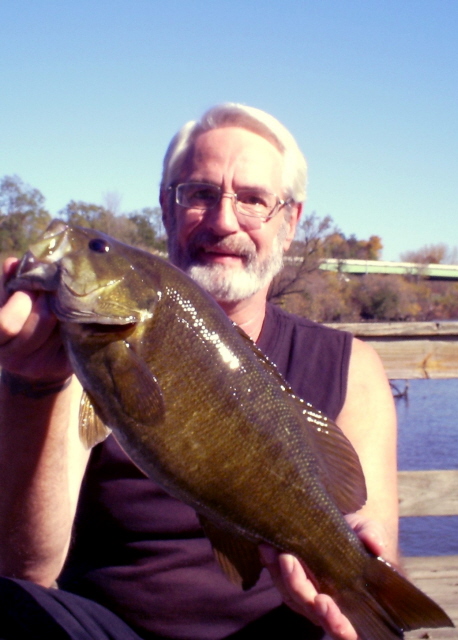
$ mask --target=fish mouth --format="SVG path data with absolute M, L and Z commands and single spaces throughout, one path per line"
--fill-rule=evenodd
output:
M 135 351 L 135 342 L 131 338 L 138 326 L 138 322 L 131 322 L 126 324 L 104 323 L 93 319 L 89 322 L 69 320 L 62 323 L 63 335 L 68 337 L 75 336 L 77 340 L 87 341 L 88 343 L 95 342 L 102 346 L 105 344 L 115 342 L 125 342 L 129 348 Z
M 53 291 L 57 289 L 60 278 L 60 270 L 57 264 L 52 262 L 45 262 L 36 258 L 36 257 L 29 249 L 25 254 L 17 266 L 16 271 L 11 277 L 6 284 L 6 288 L 10 293 L 22 289 L 30 290 Z
M 53 220 L 39 241 L 31 245 L 30 249 L 25 253 L 18 265 L 11 284 L 7 283 L 7 288 L 10 292 L 23 288 L 30 290 L 55 291 L 58 287 L 60 276 L 60 270 L 58 262 L 66 251 L 69 243 L 67 235 L 68 226 L 63 221 Z
M 127 337 L 129 335 L 134 332 L 138 324 L 137 322 L 132 322 L 125 324 L 105 324 L 94 322 L 84 323 L 85 330 L 89 333 L 96 334 L 122 334 L 123 337 Z

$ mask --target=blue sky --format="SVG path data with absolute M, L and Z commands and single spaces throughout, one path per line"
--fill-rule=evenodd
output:
M 0 68 L 2 83 L 0 106 L 0 176 L 15 174 L 45 195 L 47 209 L 54 215 L 72 199 L 102 204 L 110 193 L 122 212 L 156 205 L 162 157 L 170 138 L 184 122 L 199 116 L 204 109 L 218 102 L 236 101 L 268 110 L 291 129 L 309 162 L 308 213 L 316 211 L 319 216 L 331 215 L 344 234 L 365 238 L 375 234 L 383 238 L 383 259 L 397 259 L 401 252 L 437 242 L 458 246 L 458 0 L 288 0 L 268 2 L 259 0 L 0 0 Z

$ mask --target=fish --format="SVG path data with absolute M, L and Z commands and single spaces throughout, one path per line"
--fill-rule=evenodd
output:
M 255 584 L 262 569 L 257 546 L 263 542 L 299 558 L 319 592 L 329 594 L 353 624 L 361 640 L 392 640 L 403 637 L 403 631 L 424 627 L 454 626 L 447 614 L 386 561 L 369 553 L 343 517 L 361 508 L 367 499 L 364 476 L 357 454 L 338 426 L 307 402 L 296 396 L 272 363 L 246 334 L 229 320 L 217 303 L 185 274 L 164 259 L 122 243 L 102 233 L 54 220 L 39 240 L 30 247 L 7 286 L 10 292 L 22 289 L 46 291 L 53 311 L 59 321 L 62 339 L 73 368 L 84 389 L 80 415 L 81 438 L 91 447 L 112 432 L 128 455 L 151 478 L 172 495 L 194 508 L 214 549 L 216 559 L 231 580 L 247 590 Z

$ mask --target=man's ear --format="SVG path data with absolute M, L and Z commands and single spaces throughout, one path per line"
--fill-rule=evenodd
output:
M 291 207 L 288 222 L 288 231 L 283 244 L 284 251 L 288 250 L 294 238 L 297 226 L 302 213 L 303 207 L 303 203 L 294 203 Z

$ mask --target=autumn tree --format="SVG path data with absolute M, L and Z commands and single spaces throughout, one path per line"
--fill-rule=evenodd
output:
M 0 183 L 0 251 L 4 253 L 15 254 L 23 253 L 28 247 L 44 230 L 48 225 L 51 219 L 50 215 L 44 207 L 45 198 L 40 191 L 27 185 L 17 176 L 4 176 Z
M 330 216 L 321 218 L 314 212 L 303 220 L 299 227 L 298 239 L 292 245 L 285 259 L 285 266 L 281 273 L 274 280 L 269 293 L 269 299 L 278 304 L 284 304 L 287 296 L 305 295 L 307 288 L 311 283 L 312 275 L 318 272 L 320 264 L 325 258 L 347 259 L 352 258 L 368 260 L 375 260 L 379 259 L 383 245 L 379 236 L 373 235 L 367 240 L 359 240 L 353 235 L 346 237 L 335 225 Z M 315 291 L 320 280 L 324 288 L 325 278 L 324 274 L 320 273 L 317 277 L 313 277 Z
M 411 320 L 417 317 L 421 310 L 418 300 L 418 287 L 401 276 L 391 275 L 368 274 L 354 279 L 355 283 L 352 294 L 353 306 L 358 309 L 361 320 L 384 321 L 400 321 Z
M 438 243 L 436 244 L 425 245 L 417 250 L 407 251 L 401 254 L 400 258 L 402 262 L 408 262 L 424 264 L 454 264 L 458 263 L 458 252 L 456 247 L 452 249 L 445 243 Z
M 292 242 L 291 246 L 286 256 L 283 270 L 274 279 L 269 291 L 268 299 L 277 304 L 282 304 L 285 297 L 301 293 L 304 289 L 307 276 L 317 270 L 321 261 L 326 255 L 327 238 L 334 232 L 330 230 L 333 223 L 331 216 L 320 218 L 313 212 L 305 217 L 299 226 L 298 239 Z
M 383 246 L 380 236 L 372 235 L 368 240 L 358 240 L 354 234 L 347 237 L 341 232 L 337 231 L 326 238 L 326 257 L 330 258 L 343 259 L 379 260 Z

